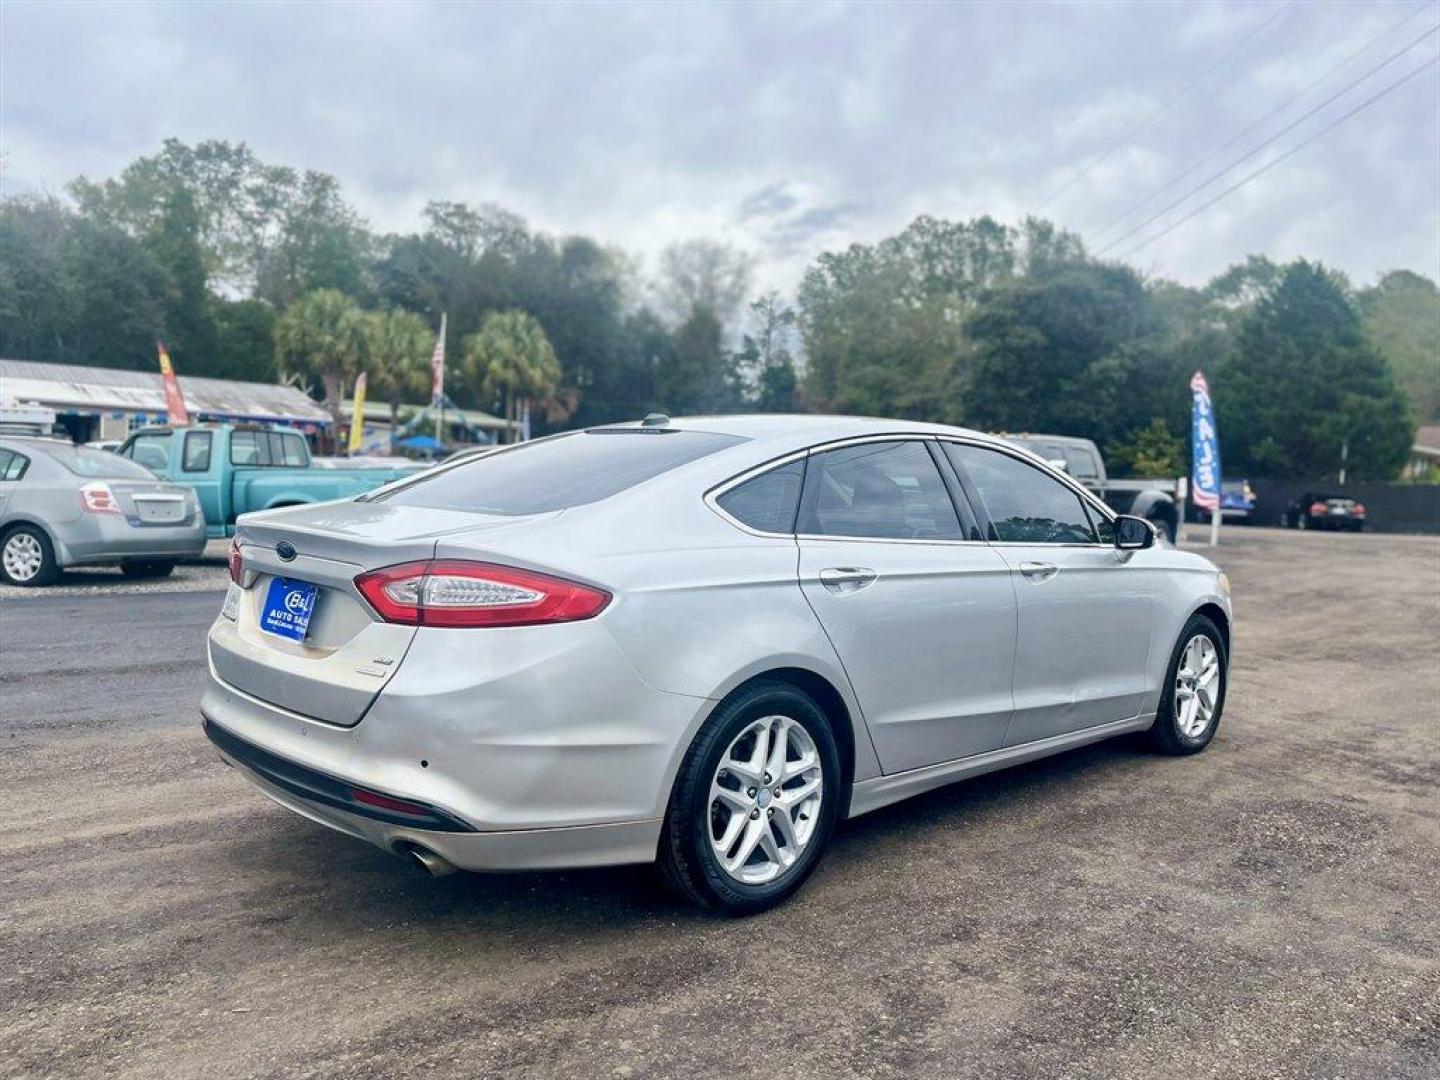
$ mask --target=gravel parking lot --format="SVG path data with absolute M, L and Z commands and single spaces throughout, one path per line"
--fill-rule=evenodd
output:
M 117 566 L 80 567 L 62 571 L 59 582 L 40 591 L 33 588 L 13 586 L 0 582 L 0 600 L 48 598 L 116 593 L 205 591 L 226 588 L 226 559 L 229 542 L 225 540 L 212 540 L 207 545 L 204 558 L 179 564 L 170 575 L 162 578 L 132 580 L 124 576 Z
M 1233 579 L 1238 622 L 1228 711 L 1215 744 L 1197 759 L 1158 759 L 1121 740 L 952 787 L 849 823 L 809 887 L 789 906 L 748 922 L 719 921 L 668 899 L 641 869 L 428 880 L 405 863 L 276 808 L 219 762 L 197 727 L 205 628 L 221 603 L 218 591 L 0 598 L 0 1046 L 0 1076 L 270 1076 L 1185 1077 L 1419 1077 L 1440 1074 L 1440 539 L 1228 529 L 1217 557 Z

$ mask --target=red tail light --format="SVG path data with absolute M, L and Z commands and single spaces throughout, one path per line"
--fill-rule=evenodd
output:
M 121 513 L 121 509 L 113 492 L 105 482 L 95 481 L 83 485 L 80 489 L 82 510 L 91 513 Z
M 1366 509 L 1364 505 L 1360 503 L 1355 503 L 1352 508 L 1352 515 L 1362 517 L 1366 515 Z
M 243 585 L 243 558 L 237 541 L 232 539 L 228 554 L 228 563 L 230 580 L 237 585 Z
M 1317 501 L 1311 504 L 1309 508 L 1309 514 L 1313 516 L 1323 515 L 1327 512 L 1328 508 L 1326 503 Z
M 387 622 L 411 625 L 469 628 L 530 625 L 585 620 L 599 613 L 610 602 L 611 593 L 561 578 L 494 564 L 457 560 L 434 560 L 403 564 L 361 574 L 354 580 L 357 588 L 375 610 Z

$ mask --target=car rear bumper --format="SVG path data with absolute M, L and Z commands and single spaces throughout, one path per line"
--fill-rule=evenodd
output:
M 57 529 L 57 559 L 61 566 L 112 563 L 130 559 L 174 559 L 197 558 L 203 554 L 206 542 L 205 523 L 197 517 L 187 524 L 167 526 L 132 525 L 119 515 L 86 515 Z
M 206 718 L 204 727 L 224 759 L 275 802 L 313 821 L 401 856 L 418 847 L 440 856 L 455 867 L 477 871 L 515 871 L 645 863 L 655 859 L 662 819 L 540 829 L 481 831 L 432 807 L 441 818 L 427 826 L 397 822 L 396 816 L 352 800 L 348 806 L 333 791 L 350 787 L 342 781 L 288 762 L 277 768 L 275 756 L 237 738 Z
M 657 690 L 643 682 L 604 629 L 590 622 L 537 629 L 531 648 L 508 649 L 525 627 L 491 640 L 484 632 L 427 630 L 429 650 L 418 640 L 359 722 L 349 727 L 324 722 L 263 700 L 225 681 L 214 664 L 217 639 L 212 635 L 210 679 L 200 705 L 207 724 L 245 745 L 220 751 L 265 793 L 300 814 L 393 851 L 415 843 L 468 870 L 538 869 L 653 861 L 675 771 L 692 734 L 712 704 L 705 699 Z M 352 788 L 423 806 L 433 817 L 374 813 L 374 805 L 358 806 Z

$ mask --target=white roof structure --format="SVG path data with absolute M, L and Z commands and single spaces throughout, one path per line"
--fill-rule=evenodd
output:
M 1440 461 L 1440 425 L 1429 425 L 1419 427 L 1416 433 L 1412 450 L 1412 456 Z
M 92 413 L 110 411 L 165 417 L 166 406 L 160 373 L 0 359 L 0 399 L 18 402 L 35 402 L 62 412 Z M 330 414 L 300 389 L 290 386 L 186 376 L 179 376 L 179 384 L 189 413 L 204 419 L 330 425 Z

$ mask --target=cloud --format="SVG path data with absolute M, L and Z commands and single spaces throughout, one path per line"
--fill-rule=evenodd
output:
M 730 240 L 754 254 L 761 285 L 791 287 L 817 252 L 894 233 L 916 215 L 1020 217 L 1172 97 L 1265 20 L 1265 5 L 1008 4 L 970 5 L 522 5 L 396 4 L 52 5 L 6 2 L 0 46 L 4 189 L 59 189 L 75 175 L 107 176 L 167 138 L 246 140 L 263 159 L 335 173 L 358 208 L 381 230 L 415 230 L 427 198 L 499 202 L 553 233 L 583 232 L 652 260 L 668 243 L 700 235 Z M 1432 72 L 1135 257 L 1136 263 L 1199 282 L 1252 251 L 1319 256 L 1364 282 L 1397 265 L 1440 275 L 1437 81 Z M 1044 210 L 1062 224 L 1089 234 L 1401 18 L 1396 4 L 1295 5 Z M 1419 34 L 1429 12 L 1406 27 Z

